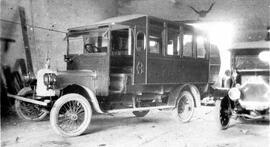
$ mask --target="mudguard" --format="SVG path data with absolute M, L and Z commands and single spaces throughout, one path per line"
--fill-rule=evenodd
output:
M 94 109 L 97 113 L 102 113 L 100 114 L 104 113 L 101 109 L 97 100 L 95 93 L 90 89 L 85 86 L 74 84 L 70 85 L 69 85 L 63 89 L 63 95 L 71 93 L 77 93 L 83 96 L 90 101 L 90 102 Z
M 185 91 L 186 90 L 190 91 L 192 94 L 194 98 L 195 106 L 195 107 L 199 107 L 201 106 L 200 93 L 198 89 L 195 85 L 189 84 L 185 84 L 177 87 L 170 93 L 168 103 L 169 106 L 176 106 L 176 102 L 181 92 Z

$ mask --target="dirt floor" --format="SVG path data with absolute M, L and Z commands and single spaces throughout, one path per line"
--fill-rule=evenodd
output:
M 89 129 L 82 135 L 78 137 L 66 138 L 59 136 L 52 130 L 48 119 L 40 122 L 29 122 L 20 120 L 15 114 L 7 118 L 3 118 L 1 122 L 1 146 L 6 147 L 24 147 L 79 147 L 126 147 L 141 146 L 158 147 L 156 146 L 169 147 L 175 146 L 182 147 L 265 147 L 270 146 L 270 129 L 269 121 L 253 121 L 246 123 L 241 122 L 238 120 L 232 120 L 230 126 L 227 130 L 220 130 L 216 118 L 216 107 L 203 106 L 197 109 L 193 118 L 189 123 L 182 124 L 175 120 L 174 117 L 170 111 L 152 111 L 143 118 L 136 118 L 130 113 L 123 113 L 112 116 L 104 115 L 93 116 Z

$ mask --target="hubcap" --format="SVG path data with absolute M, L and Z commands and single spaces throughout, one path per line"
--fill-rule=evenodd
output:
M 70 115 L 70 119 L 74 121 L 76 121 L 78 118 L 77 114 L 74 114 L 74 113 Z
M 184 96 L 181 98 L 180 99 L 178 106 L 178 113 L 179 117 L 182 117 L 180 118 L 185 119 L 189 117 L 192 113 L 192 102 L 187 98 L 189 97 Z

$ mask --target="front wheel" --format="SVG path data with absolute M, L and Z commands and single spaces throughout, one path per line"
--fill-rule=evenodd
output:
M 230 121 L 231 114 L 232 114 L 231 110 L 231 106 L 230 101 L 228 97 L 224 97 L 221 101 L 220 103 L 219 110 L 219 120 L 221 127 L 221 129 L 227 129 L 229 125 Z
M 176 105 L 176 109 L 174 110 L 178 118 L 181 122 L 185 123 L 190 121 L 194 113 L 195 106 L 194 104 L 194 100 L 192 94 L 188 91 L 184 91 L 184 93 L 183 91 L 177 101 Z
M 15 102 L 15 110 L 17 114 L 21 119 L 34 121 L 38 121 L 43 120 L 47 115 L 48 113 L 49 112 L 40 106 L 36 104 L 26 102 L 19 100 L 16 99 Z M 32 98 L 34 94 L 33 90 L 29 88 L 29 89 L 24 92 L 21 96 L 24 97 L 31 99 Z
M 50 118 L 50 122 L 52 127 L 54 131 L 63 136 L 70 136 L 68 137 L 81 135 L 88 127 L 90 123 L 92 115 L 92 111 L 91 106 L 87 99 L 82 96 L 78 94 L 68 94 L 59 98 L 55 103 L 51 111 Z

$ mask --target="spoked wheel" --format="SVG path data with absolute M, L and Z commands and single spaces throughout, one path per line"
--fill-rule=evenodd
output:
M 91 106 L 87 99 L 82 96 L 78 94 L 68 94 L 59 98 L 55 103 L 51 111 L 50 118 L 51 125 L 54 130 L 55 131 L 59 134 L 63 136 L 77 136 L 83 133 L 88 127 L 90 123 L 92 115 L 92 111 Z
M 15 102 L 15 110 L 19 117 L 25 120 L 39 121 L 45 118 L 48 113 L 48 111 L 43 108 L 42 107 L 42 106 L 26 102 L 22 101 L 16 99 Z M 33 96 L 34 92 L 30 88 L 27 90 L 22 94 L 20 95 L 23 97 L 30 98 L 30 100 Z
M 232 114 L 231 109 L 230 102 L 229 98 L 225 97 L 221 100 L 219 111 L 219 119 L 221 127 L 221 129 L 227 129 L 229 125 L 231 114 Z
M 149 113 L 149 110 L 144 110 L 146 111 L 133 111 L 132 113 L 137 117 L 143 117 Z
M 186 91 L 182 92 L 178 100 L 177 101 L 175 112 L 177 116 L 180 121 L 186 123 L 184 122 L 189 122 L 191 119 L 194 113 L 194 108 L 195 110 L 194 104 L 194 100 L 192 95 L 189 91 Z

